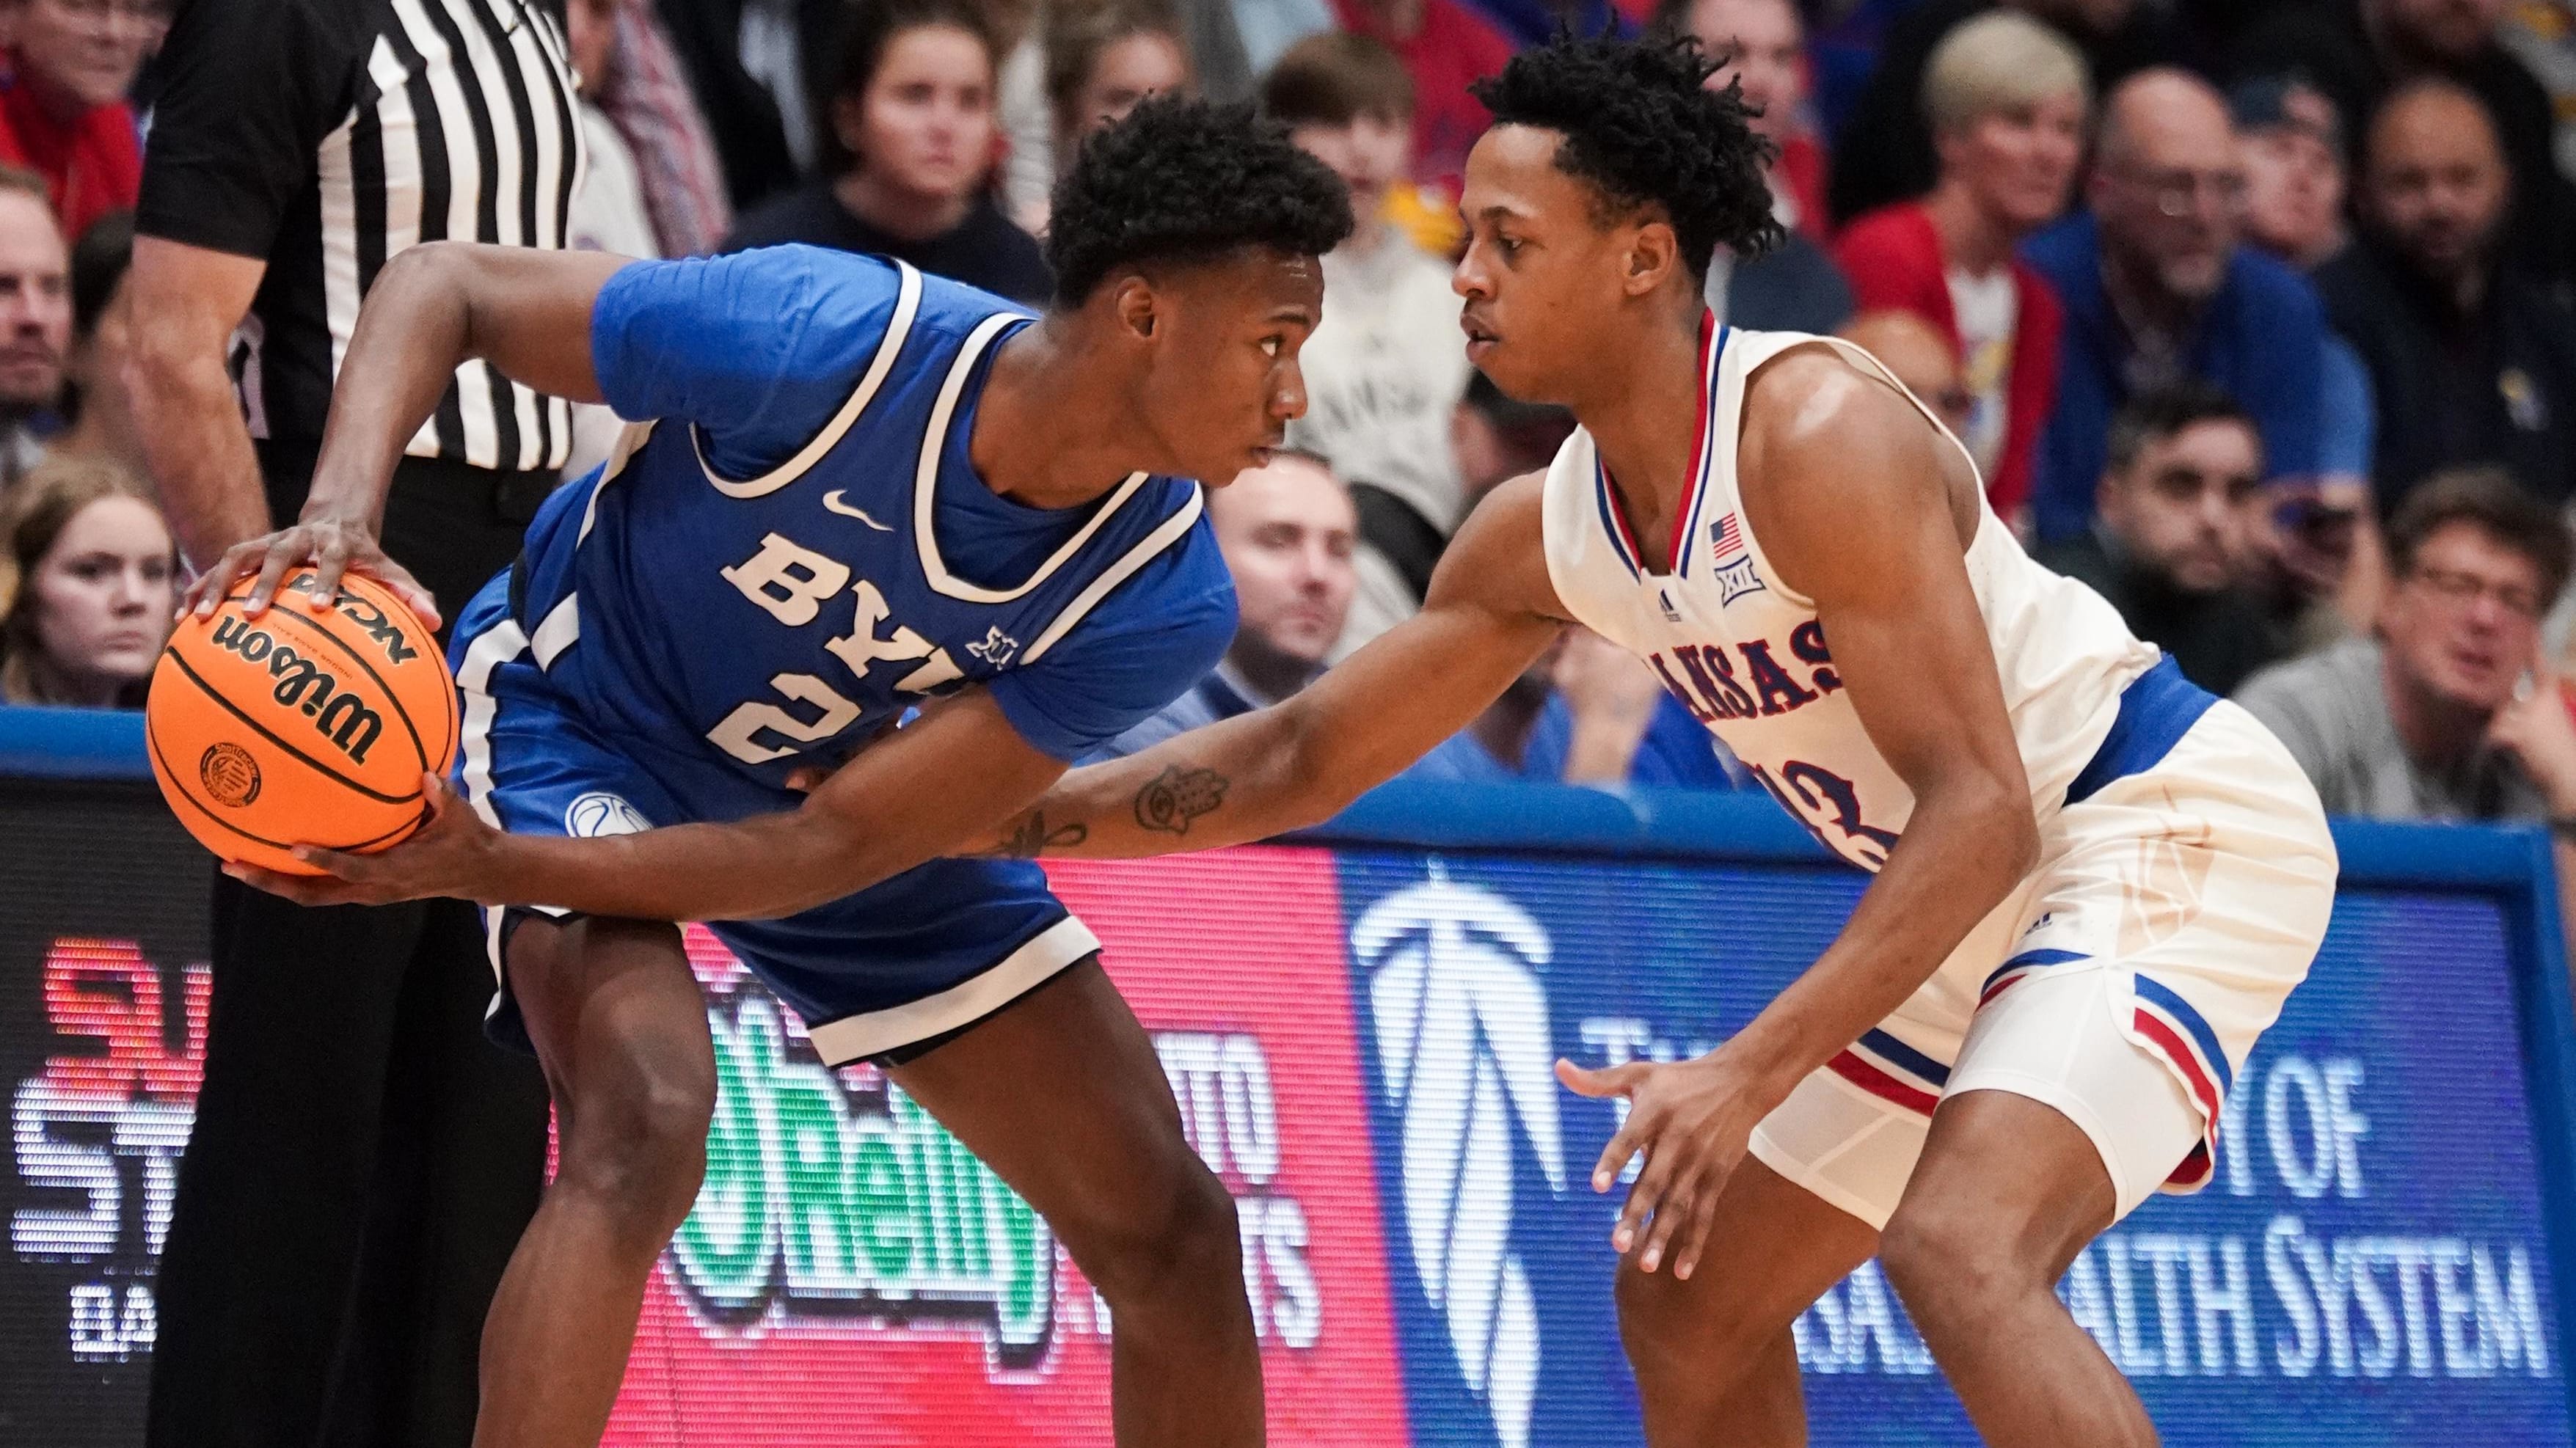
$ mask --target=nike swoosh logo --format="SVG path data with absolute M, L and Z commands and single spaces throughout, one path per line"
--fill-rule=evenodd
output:
M 893 532 L 892 528 L 877 521 L 864 511 L 843 501 L 843 491 L 837 489 L 826 493 L 822 501 L 827 510 L 856 519 L 879 532 Z

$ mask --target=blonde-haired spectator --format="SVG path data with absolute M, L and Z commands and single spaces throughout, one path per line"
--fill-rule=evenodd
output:
M 2030 495 L 2037 439 L 2054 402 L 2062 309 L 2048 282 L 2016 254 L 2017 244 L 2064 210 L 2080 158 L 2091 99 L 2091 82 L 2082 54 L 2058 32 L 2013 11 L 1995 11 L 1960 24 L 1933 50 L 1924 77 L 1923 104 L 1939 161 L 1939 177 L 1928 195 L 1857 217 L 1841 236 L 1836 255 L 1863 310 L 1898 309 L 1920 315 L 1950 339 L 1971 404 L 1962 437 L 1978 464 L 1995 508 L 2009 518 L 2020 512 Z
M 167 632 L 175 603 L 176 548 L 171 532 L 144 487 L 121 468 L 98 458 L 57 458 L 43 463 L 11 488 L 0 503 L 0 702 L 95 708 L 138 708 Z
M 175 0 L 0 0 L 0 33 L 6 33 L 5 70 L 0 72 L 0 159 L 40 172 L 67 235 L 77 236 L 102 215 L 135 206 L 142 172 L 135 118 L 125 99 L 144 61 L 165 35 Z

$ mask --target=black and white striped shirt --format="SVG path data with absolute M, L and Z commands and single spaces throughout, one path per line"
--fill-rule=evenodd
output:
M 233 352 L 244 410 L 254 437 L 309 446 L 319 441 L 339 363 L 353 334 L 361 300 L 388 258 L 416 242 L 449 238 L 560 249 L 584 157 L 558 0 L 188 0 L 175 22 L 158 69 L 137 229 L 152 236 L 264 260 L 268 269 Z M 568 409 L 472 362 L 462 369 L 407 453 L 508 471 L 560 468 L 571 440 Z

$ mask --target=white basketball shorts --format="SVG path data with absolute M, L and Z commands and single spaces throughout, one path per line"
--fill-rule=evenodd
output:
M 2211 1175 L 2223 1097 L 2253 1044 L 2306 973 L 2328 925 L 2337 857 L 2315 792 L 2285 748 L 2241 707 L 2217 701 L 2151 766 L 2112 780 L 2042 824 L 2041 865 L 1897 1011 L 1805 1081 L 1754 1130 L 1751 1153 L 1782 1176 L 1876 1228 L 1884 1227 L 1906 1189 L 1939 1101 L 1970 1090 L 2006 1090 L 2052 1107 L 2084 1130 L 2100 1154 L 2124 1217 L 2156 1190 L 2195 1191 Z

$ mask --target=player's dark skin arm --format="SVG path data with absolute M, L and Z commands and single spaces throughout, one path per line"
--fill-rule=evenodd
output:
M 1650 1158 L 1616 1228 L 1620 1251 L 1642 1242 L 1641 1266 L 1695 1267 L 1719 1189 L 1743 1155 L 1752 1126 L 1808 1074 L 1873 1026 L 1920 986 L 2032 865 L 2038 845 L 2028 786 L 1962 553 L 1980 517 L 1970 470 L 1899 395 L 1828 355 L 1786 355 L 1755 376 L 1739 458 L 1748 516 L 1783 580 L 1815 601 L 1837 668 L 1870 737 L 1917 798 L 1903 837 L 1836 942 L 1735 1039 L 1695 1062 L 1559 1071 L 1579 1092 L 1630 1097 L 1633 1109 L 1594 1174 L 1604 1191 L 1638 1150 Z M 1444 560 L 1434 591 L 1450 600 L 1382 637 L 1289 702 L 1181 736 L 1124 761 L 1074 770 L 1005 833 L 1059 855 L 1152 855 L 1252 840 L 1319 820 L 1452 732 L 1486 701 L 1509 679 L 1502 660 L 1532 658 L 1546 635 L 1493 623 L 1545 581 L 1533 478 L 1488 503 Z M 1527 655 L 1500 646 L 1504 636 L 1531 647 Z
M 235 876 L 303 903 L 371 903 L 436 894 L 496 903 L 543 903 L 603 916 L 673 920 L 765 918 L 785 915 L 862 890 L 927 859 L 948 855 L 1141 854 L 1262 838 L 1324 818 L 1459 730 L 1539 656 L 1560 628 L 1539 545 L 1536 479 L 1505 485 L 1463 530 L 1435 581 L 1427 609 L 1289 702 L 1182 737 L 1134 759 L 1082 770 L 1072 793 L 1043 796 L 1065 767 L 1022 741 L 987 695 L 971 689 L 864 751 L 820 784 L 800 809 L 721 824 L 684 824 L 621 837 L 574 839 L 505 835 L 482 823 L 436 780 L 427 785 L 438 816 L 414 838 L 379 856 L 299 851 L 336 879 L 289 876 L 229 865 Z M 925 777 L 945 780 L 939 808 L 883 809 Z
M 1814 964 L 1723 1047 L 1693 1061 L 1582 1070 L 1560 1062 L 1559 1076 L 1578 1093 L 1629 1098 L 1628 1117 L 1598 1159 L 1592 1185 L 1605 1192 L 1637 1152 L 1646 1160 L 1614 1229 L 1614 1245 L 1649 1272 L 1668 1260 L 1682 1277 L 1697 1265 L 1720 1190 L 1745 1154 L 1751 1129 L 1812 1072 L 1895 1009 L 1923 983 L 2034 865 L 2038 847 L 2035 813 L 1992 652 L 1962 556 L 1980 518 L 1972 470 L 1897 393 L 1818 349 L 1788 353 L 1756 374 L 1749 392 L 1739 471 L 1747 519 L 1783 582 L 1813 600 L 1839 676 L 1871 741 L 1916 797 L 1911 818 L 1843 930 Z
M 1030 810 L 1013 817 L 983 848 L 1072 856 L 1135 857 L 1255 841 L 1322 821 L 1465 727 L 1539 656 L 1562 628 L 1562 609 L 1547 578 L 1540 532 L 1540 480 L 1534 475 L 1503 484 L 1478 507 L 1441 558 L 1424 608 L 1284 702 L 1183 734 L 1128 758 L 1073 770 Z
M 493 903 L 546 903 L 605 917 L 687 920 L 791 915 L 961 846 L 1037 796 L 1065 767 L 1024 742 L 988 698 L 976 692 L 945 705 L 864 753 L 798 809 L 726 825 L 687 825 L 609 841 L 505 836 L 478 819 L 437 779 L 426 786 L 436 817 L 393 856 L 309 855 L 340 878 L 288 876 L 240 865 L 235 876 L 305 904 L 374 903 L 442 895 Z M 628 259 L 598 254 L 442 242 L 410 249 L 390 261 L 367 298 L 336 389 L 311 498 L 297 527 L 229 549 L 189 594 L 193 607 L 207 612 L 239 576 L 260 576 L 246 612 L 264 607 L 287 570 L 311 561 L 323 577 L 317 607 L 351 566 L 394 584 L 425 617 L 437 617 L 429 596 L 376 546 L 375 532 L 396 462 L 462 362 L 480 357 L 531 388 L 579 401 L 599 401 L 589 324 L 600 288 Z M 940 810 L 912 810 L 862 822 L 858 804 L 923 776 L 951 780 Z
M 631 259 L 600 253 L 438 242 L 406 249 L 386 264 L 367 296 L 338 378 L 308 501 L 296 526 L 227 548 L 191 588 L 184 606 L 206 615 L 242 575 L 259 575 L 246 614 L 264 610 L 287 570 L 310 561 L 321 575 L 310 606 L 325 609 L 344 570 L 353 566 L 386 582 L 435 627 L 439 615 L 430 595 L 377 545 L 377 532 L 394 469 L 410 439 L 434 410 L 458 365 L 479 358 L 539 392 L 590 403 L 602 400 L 590 353 L 590 317 L 600 288 Z
M 602 917 L 688 921 L 784 917 L 850 894 L 990 835 L 1000 820 L 1027 808 L 1066 767 L 1025 742 L 986 692 L 971 689 L 866 749 L 819 786 L 799 808 L 725 823 L 680 824 L 624 836 L 577 838 L 505 834 L 482 821 L 433 775 L 426 783 L 437 816 L 414 838 L 380 856 L 299 850 L 331 877 L 286 876 L 236 864 L 225 868 L 236 877 L 305 904 L 370 903 L 447 895 L 488 904 L 548 904 Z M 921 779 L 943 780 L 937 805 L 884 809 L 885 801 L 916 797 Z

